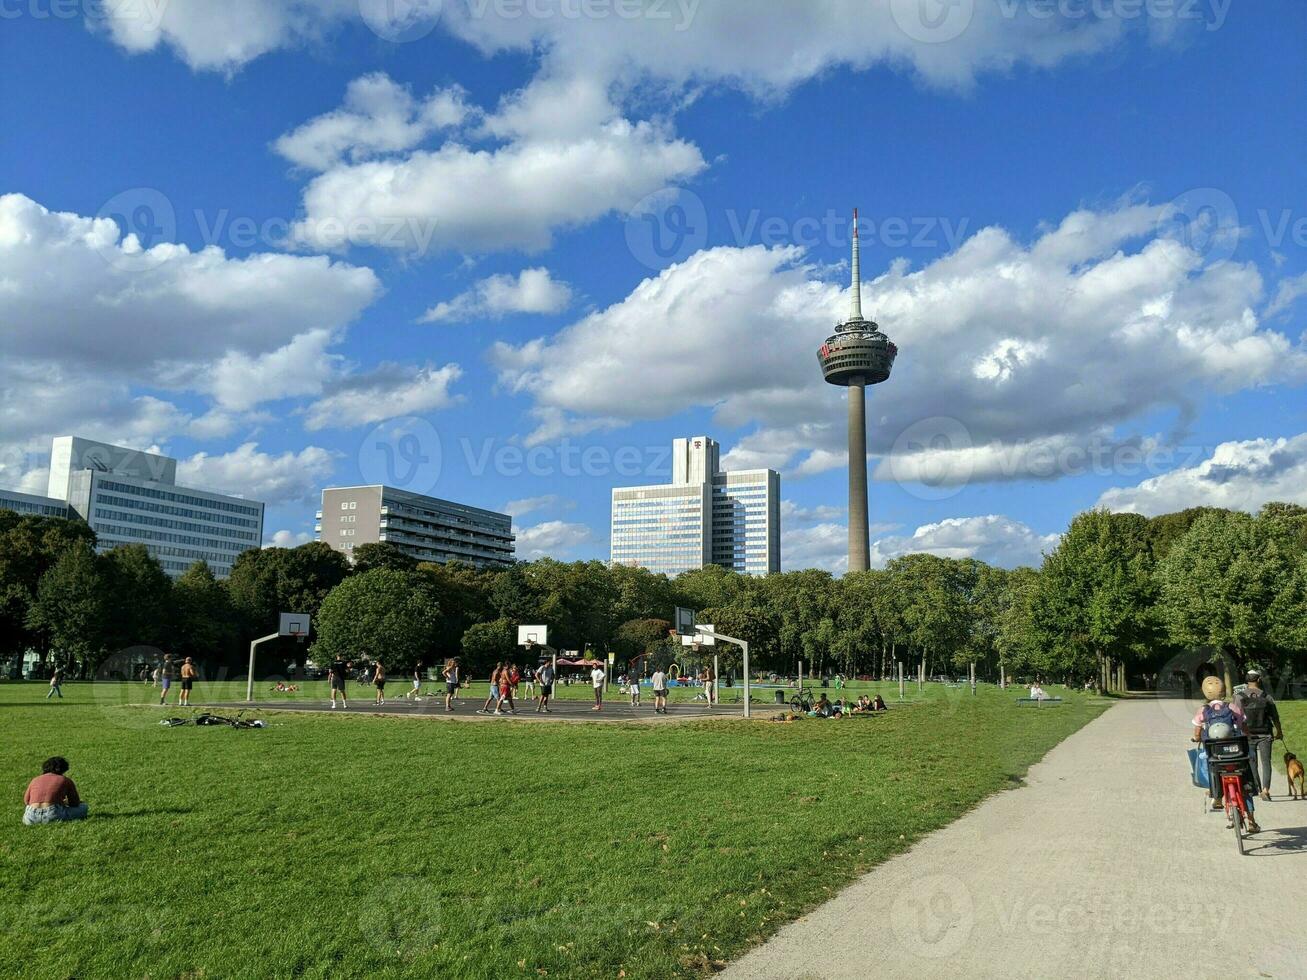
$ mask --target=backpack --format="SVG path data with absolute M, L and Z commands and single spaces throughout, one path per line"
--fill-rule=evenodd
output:
M 1265 733 L 1270 731 L 1270 726 L 1267 718 L 1268 710 L 1268 700 L 1264 692 L 1247 689 L 1240 699 L 1245 718 L 1245 729 L 1251 733 Z
M 1237 733 L 1239 729 L 1238 721 L 1229 703 L 1225 701 L 1220 709 L 1215 709 L 1210 705 L 1204 706 L 1203 713 L 1204 731 L 1208 730 L 1212 725 L 1220 723 L 1229 724 Z

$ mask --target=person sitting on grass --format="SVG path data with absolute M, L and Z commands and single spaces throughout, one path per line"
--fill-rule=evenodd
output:
M 811 713 L 814 717 L 825 718 L 831 717 L 833 712 L 833 707 L 824 691 L 815 705 Z
M 887 711 L 888 708 L 882 697 L 879 694 L 875 697 L 870 709 L 872 712 Z
M 69 768 L 69 763 L 62 757 L 51 757 L 43 763 L 41 775 L 34 778 L 27 788 L 24 799 L 25 807 L 23 823 L 30 826 L 55 822 L 85 819 L 88 813 L 88 806 L 80 799 L 75 783 L 65 775 Z

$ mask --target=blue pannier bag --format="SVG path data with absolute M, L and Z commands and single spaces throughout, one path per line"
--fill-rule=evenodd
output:
M 1208 757 L 1205 749 L 1198 749 L 1190 748 L 1188 752 L 1192 769 L 1192 780 L 1194 785 L 1205 789 L 1210 788 L 1210 774 L 1208 766 Z

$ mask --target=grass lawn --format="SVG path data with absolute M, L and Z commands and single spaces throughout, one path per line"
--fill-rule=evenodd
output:
M 1049 748 L 1102 711 L 1106 703 L 1075 695 L 1057 709 L 1016 708 L 1013 692 L 982 687 L 979 695 L 932 685 L 912 704 L 895 706 L 884 716 L 781 724 L 727 720 L 667 726 L 432 722 L 428 719 L 268 713 L 265 731 L 159 726 L 162 710 L 123 703 L 150 697 L 143 685 L 66 684 L 64 701 L 45 701 L 42 684 L 0 683 L 0 792 L 11 804 L 0 830 L 0 976 L 52 977 L 455 976 L 656 977 L 699 974 L 736 955 L 833 893 L 841 884 L 960 815 L 992 792 L 1012 786 Z M 49 754 L 64 754 L 93 816 L 84 823 L 28 828 L 19 824 L 23 788 Z M 197 692 L 197 700 L 243 695 L 243 684 Z

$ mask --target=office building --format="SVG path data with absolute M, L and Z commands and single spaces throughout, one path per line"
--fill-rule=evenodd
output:
M 724 472 L 720 468 L 718 443 L 703 436 L 673 441 L 672 484 L 613 489 L 610 558 L 613 563 L 639 566 L 671 576 L 712 563 L 747 574 L 762 575 L 780 571 L 779 473 L 766 469 Z
M 484 568 L 507 567 L 516 561 L 511 516 L 458 503 L 380 485 L 324 489 L 315 527 L 316 537 L 352 558 L 353 549 L 365 543 L 389 542 L 419 561 L 442 563 L 460 561 Z
M 216 577 L 227 578 L 237 555 L 246 550 L 261 547 L 264 513 L 263 503 L 201 489 L 176 486 L 176 459 L 68 436 L 53 440 L 47 497 L 0 492 L 0 506 L 26 513 L 41 513 L 85 520 L 96 533 L 98 551 L 103 552 L 120 545 L 143 544 L 172 578 L 180 575 L 197 561 L 205 560 Z
M 66 500 L 0 489 L 0 510 L 7 510 L 26 515 L 67 518 L 69 514 Z

